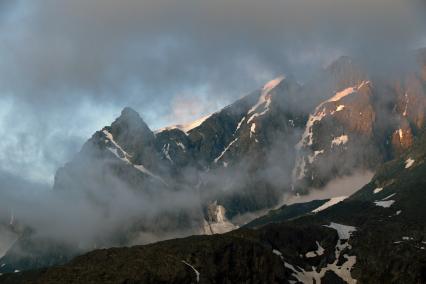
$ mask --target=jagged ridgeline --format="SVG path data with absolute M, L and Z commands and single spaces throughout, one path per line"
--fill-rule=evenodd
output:
M 323 70 L 310 81 L 302 85 L 292 76 L 281 76 L 269 82 L 259 89 L 217 112 L 187 125 L 174 125 L 153 132 L 136 111 L 126 107 L 112 124 L 96 132 L 73 159 L 57 172 L 52 194 L 63 200 L 76 200 L 83 199 L 91 204 L 108 223 L 82 241 L 76 233 L 75 242 L 62 243 L 60 239 L 48 240 L 41 238 L 30 228 L 19 230 L 20 238 L 0 261 L 0 272 L 31 269 L 66 262 L 71 256 L 94 248 L 144 243 L 186 235 L 224 233 L 245 224 L 253 214 L 279 205 L 284 194 L 306 194 L 313 188 L 320 189 L 331 181 L 361 171 L 375 171 L 384 163 L 400 156 L 410 149 L 424 126 L 426 103 L 426 53 L 423 49 L 416 54 L 419 65 L 411 71 L 384 79 L 366 71 L 354 59 L 342 57 Z M 295 218 L 322 206 L 337 203 L 340 199 L 316 202 L 302 206 L 291 207 L 293 211 L 278 212 L 252 224 L 255 228 L 271 219 Z M 319 231 L 331 231 L 320 226 Z M 340 223 L 337 217 L 331 221 Z

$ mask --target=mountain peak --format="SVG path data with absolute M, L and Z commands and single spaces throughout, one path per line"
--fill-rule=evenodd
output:
M 286 79 L 287 78 L 283 75 L 281 75 L 268 82 L 263 86 L 262 91 L 264 93 L 266 93 L 277 87 L 282 81 Z
M 339 91 L 355 85 L 359 84 L 364 81 L 367 81 L 369 76 L 358 61 L 351 57 L 347 56 L 342 56 L 333 62 L 326 68 L 326 71 L 331 77 L 328 79 L 332 81 L 327 82 L 332 89 L 334 91 L 338 90 Z
M 121 112 L 121 113 L 120 117 L 127 118 L 136 118 L 142 119 L 137 111 L 130 107 L 125 107 Z
M 139 113 L 130 107 L 125 107 L 122 111 L 120 115 L 113 124 L 119 125 L 121 126 L 125 126 L 131 129 L 132 130 L 137 130 L 143 128 L 148 128 L 149 131 L 149 128 L 145 122 L 139 114 Z
M 116 138 L 117 142 L 121 145 L 127 150 L 131 152 L 137 152 L 139 148 L 143 145 L 150 144 L 154 139 L 154 135 L 148 126 L 139 114 L 133 109 L 129 107 L 125 107 L 122 111 L 120 116 L 111 124 L 111 134 Z
M 344 66 L 349 66 L 354 64 L 354 62 L 353 58 L 349 56 L 343 55 L 338 58 L 329 65 L 328 69 L 333 69 L 338 68 Z

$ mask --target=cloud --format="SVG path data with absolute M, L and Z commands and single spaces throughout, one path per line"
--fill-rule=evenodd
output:
M 399 57 L 400 51 L 419 44 L 420 40 L 425 38 L 424 5 L 414 0 L 351 0 L 347 1 L 327 0 L 318 1 L 310 0 L 263 1 L 245 0 L 192 1 L 148 0 L 139 1 L 87 0 L 63 1 L 44 0 L 40 1 L 1 1 L 0 52 L 0 88 L 1 100 L 13 100 L 13 109 L 9 111 L 8 121 L 0 131 L 0 135 L 10 140 L 1 144 L 1 164 L 10 164 L 9 170 L 16 173 L 20 167 L 20 174 L 38 179 L 47 174 L 50 181 L 56 166 L 66 162 L 92 132 L 111 121 L 123 107 L 129 105 L 138 110 L 153 129 L 169 124 L 182 123 L 214 111 L 262 85 L 267 80 L 282 73 L 294 73 L 301 82 L 342 53 L 361 56 L 374 68 Z M 186 113 L 176 109 L 190 100 L 191 106 Z M 38 163 L 37 168 L 30 169 L 34 163 Z M 5 112 L 2 104 L 0 112 Z M 18 130 L 13 127 L 16 122 Z
M 350 196 L 365 185 L 370 182 L 374 175 L 374 173 L 367 171 L 358 171 L 350 175 L 337 178 L 329 182 L 324 188 L 318 189 L 312 188 L 308 194 L 301 196 L 284 196 L 283 204 L 289 204 L 307 202 L 314 200 L 327 199 L 338 196 Z
M 124 107 L 129 105 L 136 109 L 153 129 L 169 124 L 183 123 L 214 111 L 257 88 L 270 79 L 282 73 L 293 74 L 299 81 L 307 81 L 310 76 L 342 54 L 363 58 L 366 65 L 375 71 L 400 66 L 406 51 L 423 44 L 426 36 L 425 4 L 412 0 L 230 0 L 201 1 L 189 0 L 83 0 L 63 1 L 51 0 L 29 1 L 0 1 L 0 184 L 0 216 L 8 220 L 13 207 L 19 220 L 36 228 L 39 233 L 63 240 L 74 238 L 74 232 L 80 232 L 76 240 L 90 243 L 100 235 L 116 232 L 124 220 L 142 216 L 157 221 L 155 215 L 170 208 L 174 210 L 199 210 L 203 203 L 231 195 L 256 178 L 248 179 L 248 169 L 237 172 L 212 171 L 203 178 L 217 185 L 201 195 L 189 189 L 167 194 L 160 192 L 153 196 L 135 193 L 117 180 L 112 180 L 110 189 L 93 184 L 93 193 L 99 202 L 97 207 L 78 192 L 69 199 L 58 198 L 49 191 L 56 169 L 71 159 L 93 132 L 111 123 Z M 292 167 L 292 158 L 277 162 L 275 157 L 288 157 L 291 150 L 274 144 L 259 179 L 266 177 L 278 189 L 290 178 L 282 174 Z M 371 173 L 361 173 L 333 182 L 323 191 L 313 193 L 305 198 L 326 198 L 345 188 L 348 195 L 371 178 Z M 165 235 L 147 233 L 136 237 L 135 243 L 156 240 Z

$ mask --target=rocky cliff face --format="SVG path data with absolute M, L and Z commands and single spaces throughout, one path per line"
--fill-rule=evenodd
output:
M 342 90 L 326 101 L 320 104 L 309 117 L 304 133 L 298 145 L 299 155 L 294 172 L 294 180 L 303 186 L 323 187 L 332 177 L 350 174 L 355 168 L 367 169 L 375 167 L 381 160 L 379 147 L 374 144 L 374 125 L 376 117 L 372 102 L 372 89 L 370 81 L 365 81 L 358 85 Z
M 336 88 L 329 98 L 320 103 L 309 116 L 304 133 L 297 146 L 298 154 L 296 165 L 293 171 L 294 188 L 303 191 L 308 187 L 320 188 L 336 176 L 346 175 L 357 169 L 374 169 L 383 162 L 396 157 L 412 146 L 414 137 L 424 125 L 425 105 L 426 101 L 425 82 L 420 72 L 412 72 L 401 74 L 384 79 L 367 76 L 367 72 L 360 71 L 359 67 L 351 67 L 354 63 L 349 58 L 342 58 L 334 63 L 327 69 L 331 76 Z M 424 61 L 419 60 L 420 66 L 425 66 Z M 344 78 L 338 79 L 340 74 L 344 74 Z M 349 69 L 353 71 L 340 71 Z
M 301 132 L 305 122 L 304 116 L 289 109 L 286 100 L 297 95 L 302 88 L 294 80 L 281 77 L 268 82 L 262 89 L 239 100 L 233 104 L 203 119 L 201 123 L 195 123 L 194 128 L 182 126 L 169 127 L 154 134 L 136 112 L 126 107 L 121 116 L 111 125 L 96 133 L 86 144 L 76 158 L 57 173 L 54 190 L 76 187 L 80 190 L 93 182 L 93 168 L 101 169 L 96 178 L 102 181 L 103 186 L 107 187 L 109 178 L 105 173 L 109 173 L 130 187 L 144 191 L 153 186 L 178 190 L 182 187 L 190 187 L 198 189 L 201 195 L 210 195 L 222 204 L 235 204 L 228 209 L 229 217 L 239 214 L 272 206 L 274 198 L 279 196 L 282 188 L 275 187 L 264 178 L 262 171 L 268 167 L 271 149 L 275 149 L 280 154 L 287 153 L 291 156 L 296 135 Z M 231 173 L 238 173 L 251 180 L 240 184 L 235 184 L 236 189 L 232 189 L 228 195 L 222 191 L 219 195 L 211 189 L 222 185 L 215 179 L 221 176 L 229 177 Z M 264 192 L 257 190 L 254 184 L 267 188 Z M 285 166 L 290 168 L 294 164 L 290 158 Z M 207 204 L 212 201 L 203 197 Z M 259 196 L 257 203 L 252 199 Z M 282 138 L 279 144 L 276 138 Z
M 202 232 L 204 234 L 210 235 L 211 234 L 222 234 L 233 230 L 239 228 L 234 225 L 227 219 L 226 214 L 226 209 L 222 206 L 217 204 L 217 200 L 207 206 L 205 215 L 206 217 L 205 223 Z

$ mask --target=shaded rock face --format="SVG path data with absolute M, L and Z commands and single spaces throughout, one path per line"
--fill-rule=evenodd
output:
M 137 153 L 146 150 L 143 148 L 151 147 L 153 146 L 155 138 L 154 134 L 149 128 L 136 111 L 130 108 L 125 108 L 122 112 L 120 117 L 115 121 L 112 124 L 110 128 L 110 132 L 115 139 L 118 144 L 121 145 L 124 150 L 132 155 L 136 155 Z
M 160 169 L 162 165 L 158 154 L 155 147 L 155 135 L 149 128 L 136 111 L 130 108 L 125 108 L 118 119 L 111 124 L 111 126 L 104 129 L 103 133 L 110 133 L 116 144 L 120 146 L 128 155 L 133 164 L 142 165 L 151 169 Z

